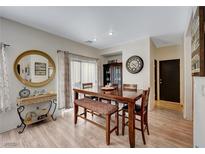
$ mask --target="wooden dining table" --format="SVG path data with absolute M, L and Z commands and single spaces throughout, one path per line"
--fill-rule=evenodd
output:
M 76 88 L 72 89 L 74 90 L 74 99 L 79 99 L 79 94 L 95 96 L 102 99 L 111 100 L 119 102 L 119 103 L 128 104 L 128 116 L 129 124 L 128 122 L 129 132 L 129 139 L 130 147 L 133 148 L 135 147 L 135 108 L 135 102 L 141 98 L 143 93 L 143 90 L 126 90 L 120 87 L 114 89 L 114 90 L 107 91 L 100 89 L 103 87 L 95 87 L 87 89 Z

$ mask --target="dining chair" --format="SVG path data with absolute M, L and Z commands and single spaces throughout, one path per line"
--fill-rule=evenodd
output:
M 82 89 L 88 89 L 93 88 L 93 83 L 91 82 L 87 83 L 82 83 Z M 95 100 L 99 99 L 95 96 L 85 95 L 84 96 L 84 97 L 89 98 Z
M 92 88 L 93 87 L 93 83 L 91 82 L 87 83 L 82 83 L 82 85 L 83 89 Z
M 122 89 L 123 87 L 123 90 L 133 91 L 137 91 L 137 84 L 123 84 Z M 124 106 L 125 107 L 125 104 L 123 104 L 123 107 L 121 107 L 120 109 L 119 104 L 118 102 L 117 104 L 119 108 L 119 112 L 122 111 L 123 108 Z M 119 115 L 120 115 L 120 114 L 119 113 Z
M 123 84 L 123 90 L 133 90 L 133 91 L 137 90 L 137 84 Z
M 89 83 L 82 83 L 82 88 L 84 89 L 88 89 L 93 88 L 93 83 L 91 82 L 87 82 Z M 84 93 L 84 97 L 87 98 L 94 100 L 98 100 L 98 97 L 90 95 L 85 95 Z M 89 109 L 88 112 L 89 112 L 92 114 L 93 117 L 94 113 L 93 111 L 89 111 Z M 85 111 L 86 113 L 88 111 Z
M 150 132 L 149 134 L 148 119 L 148 105 L 150 89 L 149 87 L 148 90 L 143 90 L 142 100 L 141 101 L 141 105 L 135 104 L 135 119 L 141 123 L 141 128 L 135 127 L 135 129 L 140 130 L 142 134 L 143 143 L 146 144 L 145 136 L 144 133 L 146 129 L 149 136 Z M 127 126 L 129 121 L 125 122 L 126 114 L 128 111 L 128 105 L 127 105 L 123 107 L 122 112 L 122 135 L 124 135 L 125 127 L 126 126 Z M 139 116 L 140 118 L 139 120 L 136 116 Z

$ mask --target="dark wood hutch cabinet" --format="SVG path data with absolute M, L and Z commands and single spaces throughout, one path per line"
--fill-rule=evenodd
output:
M 191 25 L 192 43 L 192 75 L 195 76 L 205 76 L 205 7 L 203 6 L 199 6 L 194 13 L 193 18 L 192 27 Z
M 113 85 L 116 85 L 121 86 L 122 84 L 122 63 L 112 63 L 110 64 L 104 64 L 103 67 L 103 79 L 104 83 L 103 81 L 104 86 L 110 83 Z

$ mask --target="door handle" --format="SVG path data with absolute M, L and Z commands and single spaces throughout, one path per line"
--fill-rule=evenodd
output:
M 161 78 L 160 80 L 160 84 L 162 84 L 163 83 Z

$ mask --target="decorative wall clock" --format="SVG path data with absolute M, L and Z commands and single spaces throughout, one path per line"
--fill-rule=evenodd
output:
M 127 61 L 126 63 L 126 67 L 129 72 L 133 74 L 139 73 L 142 69 L 144 65 L 144 63 L 141 57 L 135 55 L 135 56 L 130 57 Z

